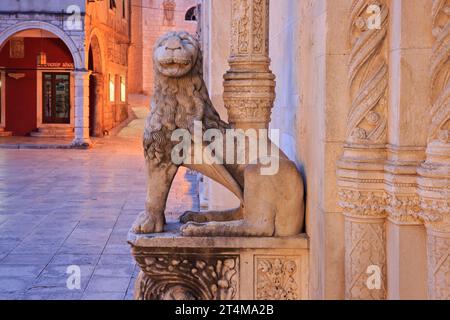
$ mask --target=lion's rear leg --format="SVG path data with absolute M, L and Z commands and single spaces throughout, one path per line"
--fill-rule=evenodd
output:
M 277 190 L 273 190 L 274 182 L 272 176 L 264 176 L 260 175 L 260 167 L 256 165 L 248 165 L 245 172 L 244 206 L 242 212 L 244 213 L 240 220 L 223 222 L 204 222 L 200 223 L 194 222 L 190 222 L 181 228 L 182 234 L 186 236 L 214 236 L 237 237 L 245 236 L 258 237 L 270 237 L 274 235 L 275 229 L 275 217 L 276 211 L 273 205 L 273 198 L 276 197 Z
M 241 207 L 235 209 L 220 211 L 196 212 L 192 211 L 188 211 L 183 214 L 180 218 L 180 222 L 184 224 L 191 222 L 201 223 L 210 222 L 222 222 L 229 221 L 238 220 L 243 218 L 243 208 Z
M 199 223 L 191 222 L 181 227 L 181 231 L 184 236 L 191 236 L 198 237 L 207 236 L 230 237 L 243 237 L 247 236 L 252 237 L 268 237 L 273 236 L 273 232 L 264 228 L 261 228 L 242 219 L 241 220 L 224 222 L 215 222 Z

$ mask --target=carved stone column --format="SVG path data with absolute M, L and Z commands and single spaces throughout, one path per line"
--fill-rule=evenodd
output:
M 232 0 L 232 24 L 231 55 L 229 60 L 230 70 L 225 74 L 224 93 L 225 106 L 228 110 L 229 122 L 237 128 L 245 129 L 250 128 L 267 128 L 270 121 L 271 111 L 275 97 L 275 77 L 270 69 L 269 46 L 269 0 Z
M 78 147 L 88 147 L 92 144 L 89 135 L 89 78 L 90 72 L 84 70 L 74 71 L 75 91 L 75 138 L 72 143 L 73 146 Z
M 353 0 L 350 18 L 350 42 L 351 46 L 349 66 L 349 87 L 352 104 L 348 113 L 347 134 L 343 157 L 338 163 L 338 184 L 340 191 L 340 206 L 344 209 L 345 221 L 345 283 L 347 299 L 386 299 L 386 234 L 385 225 L 387 197 L 384 192 L 384 164 L 386 157 L 388 62 L 388 1 L 378 1 L 379 17 L 378 25 L 369 25 L 370 19 L 373 14 L 369 7 L 374 4 L 372 0 Z
M 435 40 L 431 62 L 432 88 L 432 104 L 431 108 L 432 120 L 427 151 L 427 160 L 419 170 L 419 193 L 421 197 L 422 214 L 427 226 L 428 242 L 428 293 L 430 299 L 450 299 L 450 77 L 450 2 L 446 0 L 434 0 L 432 13 L 433 21 L 433 35 Z

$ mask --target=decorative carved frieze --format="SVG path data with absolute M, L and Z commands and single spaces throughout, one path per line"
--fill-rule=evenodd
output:
M 339 199 L 340 197 L 339 205 L 343 208 L 346 215 L 358 217 L 366 217 L 370 218 L 377 217 L 385 217 L 386 215 L 385 211 L 388 203 L 388 198 L 383 191 L 375 192 L 367 192 L 351 190 L 341 190 L 339 193 Z
M 301 289 L 297 280 L 299 271 L 299 263 L 295 257 L 256 257 L 255 267 L 257 268 L 256 272 L 256 294 L 257 300 L 299 300 L 300 296 L 299 291 Z
M 445 215 L 448 215 L 450 212 L 450 201 L 445 200 L 431 199 L 421 199 L 420 206 L 421 204 L 421 216 L 426 223 L 432 223 L 437 224 L 443 221 Z M 448 229 L 450 233 L 450 228 L 448 228 Z
M 393 195 L 387 194 L 387 200 L 386 211 L 389 215 L 389 219 L 398 223 L 404 223 L 406 224 L 411 223 L 415 224 L 420 223 L 419 219 L 421 216 L 421 211 L 420 198 L 416 194 L 406 195 Z
M 416 194 L 399 196 L 389 194 L 383 191 L 375 192 L 364 192 L 349 190 L 341 190 L 339 193 L 339 204 L 344 210 L 344 211 L 347 216 L 372 218 L 375 217 L 381 218 L 387 215 L 393 220 L 400 223 L 417 223 L 418 219 L 423 217 L 423 212 L 421 205 L 420 199 Z
M 346 248 L 345 253 L 345 281 L 346 299 L 371 300 L 381 300 L 386 298 L 386 248 L 385 243 L 386 239 L 385 220 L 383 219 L 374 220 L 369 223 L 346 218 L 345 225 L 345 244 Z M 369 281 L 369 276 L 379 277 L 379 287 L 371 287 Z
M 146 252 L 140 252 L 137 248 L 134 257 L 142 270 L 136 283 L 135 294 L 135 298 L 141 300 L 233 300 L 239 298 L 239 260 L 238 256 L 202 255 L 173 255 L 163 254 L 159 255 Z

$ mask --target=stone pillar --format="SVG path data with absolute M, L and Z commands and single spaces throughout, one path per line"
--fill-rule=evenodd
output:
M 202 9 L 201 18 L 201 39 L 203 55 L 204 69 L 204 77 L 212 103 L 222 119 L 228 121 L 227 111 L 224 105 L 223 92 L 223 75 L 227 70 L 229 66 L 227 62 L 230 55 L 230 49 L 231 25 L 230 21 L 231 15 L 231 1 L 218 1 L 202 0 L 201 11 Z M 240 201 L 230 191 L 206 176 L 203 177 L 201 200 L 204 200 L 202 209 L 211 210 L 224 210 L 236 208 L 240 206 Z M 223 19 L 223 17 L 228 17 L 228 19 Z
M 431 50 L 431 19 L 422 12 L 431 12 L 431 0 L 394 0 L 390 8 L 391 33 L 390 46 L 390 89 L 388 117 L 390 125 L 388 136 L 388 151 L 385 169 L 385 189 L 388 196 L 387 251 L 388 299 L 396 300 L 413 299 L 426 299 L 426 232 L 420 217 L 420 202 L 417 192 L 417 168 L 425 159 L 429 111 L 422 106 L 429 104 L 429 75 L 428 68 Z M 416 19 L 420 15 L 424 19 Z
M 103 74 L 99 73 L 93 73 L 94 80 L 95 92 L 96 97 L 95 98 L 95 120 L 94 135 L 97 137 L 103 137 L 103 128 L 104 96 L 104 78 Z
M 78 70 L 74 71 L 75 87 L 75 138 L 71 144 L 75 147 L 87 147 L 91 146 L 91 141 L 89 135 L 89 80 L 90 72 L 83 70 Z
M 256 129 L 267 128 L 270 121 L 271 111 L 275 97 L 275 77 L 270 69 L 269 46 L 269 0 L 232 0 L 232 21 L 231 54 L 229 59 L 230 69 L 225 75 L 224 90 L 224 99 L 228 114 L 229 121 L 234 127 L 244 129 L 252 128 Z
M 434 43 L 431 60 L 431 76 L 432 104 L 431 108 L 432 120 L 427 151 L 427 159 L 418 170 L 420 176 L 419 181 L 419 193 L 421 200 L 422 214 L 427 226 L 428 276 L 428 299 L 450 300 L 450 164 L 450 106 L 449 102 L 450 90 L 450 80 L 448 76 L 450 72 L 450 51 L 449 47 L 450 37 L 450 8 L 447 0 L 434 0 L 432 10 Z
M 348 74 L 351 105 L 347 121 L 347 135 L 343 156 L 338 163 L 338 180 L 340 204 L 343 209 L 345 218 L 345 290 L 346 299 L 386 299 L 386 240 L 385 219 L 386 197 L 384 191 L 384 163 L 386 159 L 387 116 L 388 60 L 388 27 L 389 9 L 387 0 L 378 1 L 379 17 L 378 25 L 374 27 L 368 24 L 372 14 L 369 6 L 374 5 L 372 0 L 354 0 L 352 6 L 350 16 L 349 38 L 351 47 Z

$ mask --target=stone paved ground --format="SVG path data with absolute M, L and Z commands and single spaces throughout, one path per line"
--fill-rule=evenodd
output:
M 126 242 L 126 235 L 135 217 L 144 208 L 145 192 L 145 182 L 144 163 L 140 140 L 145 112 L 136 110 L 140 118 L 132 122 L 116 136 L 98 140 L 95 148 L 87 151 L 79 150 L 18 150 L 0 149 L 0 299 L 131 299 L 137 269 L 131 257 L 129 246 Z M 169 199 L 168 213 L 198 208 L 198 198 L 194 176 L 183 170 L 178 175 Z M 81 266 L 81 290 L 67 290 L 67 267 L 73 265 Z

